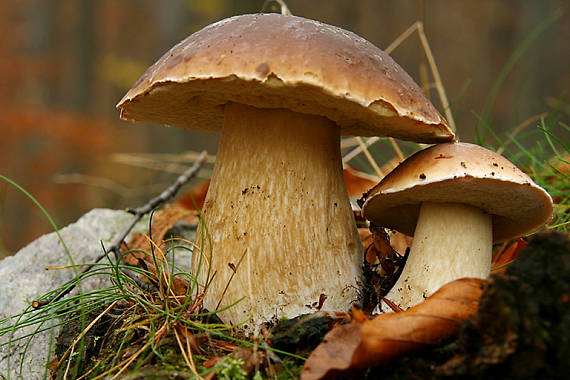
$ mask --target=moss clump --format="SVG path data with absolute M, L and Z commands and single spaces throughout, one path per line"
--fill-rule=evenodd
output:
M 494 276 L 486 286 L 481 300 L 479 313 L 464 325 L 458 341 L 460 349 L 457 356 L 440 368 L 440 374 L 457 375 L 468 375 L 479 378 L 550 378 L 556 378 L 570 371 L 569 321 L 570 317 L 569 299 L 570 291 L 570 241 L 567 235 L 553 232 L 535 235 L 516 261 L 508 269 L 505 275 Z
M 310 353 L 322 340 L 325 334 L 331 329 L 330 323 L 330 319 L 323 311 L 311 314 L 306 314 L 290 319 L 285 319 L 278 322 L 271 330 L 270 339 L 273 347 L 284 351 L 291 352 L 301 355 Z

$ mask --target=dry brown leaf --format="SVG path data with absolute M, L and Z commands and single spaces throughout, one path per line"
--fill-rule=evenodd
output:
M 506 245 L 501 249 L 498 250 L 493 256 L 491 273 L 494 274 L 504 273 L 506 270 L 509 264 L 519 256 L 521 250 L 529 244 L 521 238 L 520 238 L 508 246 Z
M 477 311 L 478 301 L 482 292 L 480 279 L 464 278 L 447 284 L 422 303 L 403 312 L 382 314 L 373 319 L 360 323 L 354 322 L 334 328 L 325 336 L 324 340 L 311 354 L 306 362 L 301 375 L 301 380 L 315 380 L 334 376 L 341 373 L 368 367 L 386 362 L 406 353 L 434 345 L 456 334 L 458 325 L 464 320 Z
M 366 192 L 371 188 L 376 185 L 377 181 L 373 181 L 370 177 L 371 176 L 359 171 L 349 165 L 345 165 L 345 167 L 343 170 L 343 174 L 349 197 L 359 197 Z
M 141 267 L 156 275 L 158 274 L 153 258 L 146 253 L 138 250 L 143 250 L 150 253 L 153 247 L 155 252 L 164 250 L 165 246 L 164 238 L 167 232 L 179 221 L 185 221 L 193 224 L 197 224 L 199 220 L 195 212 L 187 209 L 177 204 L 169 204 L 162 209 L 154 213 L 152 220 L 151 232 L 152 242 L 148 235 L 144 235 L 139 233 L 133 235 L 129 243 L 123 246 L 123 251 L 133 251 L 123 255 L 123 261 L 128 265 Z M 175 276 L 172 282 L 172 289 L 175 296 L 182 297 L 186 296 L 186 291 L 187 281 Z M 159 264 L 162 260 L 161 254 L 157 254 L 156 259 Z M 155 243 L 154 247 L 150 246 Z
M 182 206 L 190 210 L 202 209 L 207 193 L 210 183 L 210 179 L 208 179 L 197 185 L 192 187 L 188 192 L 179 199 L 177 203 Z
M 412 237 L 404 234 L 397 231 L 390 231 L 390 244 L 393 249 L 400 254 L 404 254 L 407 248 L 411 247 L 412 243 Z

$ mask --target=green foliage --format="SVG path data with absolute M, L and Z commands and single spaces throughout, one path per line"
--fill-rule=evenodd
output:
M 247 374 L 241 367 L 245 362 L 241 359 L 235 359 L 231 357 L 226 357 L 224 360 L 218 361 L 214 367 L 216 371 L 217 375 L 219 379 L 228 380 L 244 380 L 247 378 Z

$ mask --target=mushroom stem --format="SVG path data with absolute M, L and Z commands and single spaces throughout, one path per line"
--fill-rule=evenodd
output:
M 227 323 L 238 324 L 251 318 L 250 328 L 273 318 L 290 317 L 313 311 L 322 303 L 322 310 L 347 310 L 356 297 L 357 283 L 360 279 L 362 247 L 357 232 L 342 173 L 338 126 L 324 117 L 302 114 L 282 109 L 262 109 L 231 103 L 226 106 L 224 123 L 214 171 L 203 212 L 210 240 L 204 240 L 199 278 L 203 285 L 207 271 L 216 275 L 207 290 L 203 304 L 211 311 L 241 302 L 218 314 Z M 196 270 L 200 255 L 194 254 L 194 266 Z
M 403 309 L 416 305 L 431 295 L 446 283 L 464 277 L 487 278 L 490 273 L 492 250 L 492 217 L 481 210 L 471 206 L 453 203 L 435 203 L 423 202 L 421 207 L 409 256 L 401 275 L 386 297 Z

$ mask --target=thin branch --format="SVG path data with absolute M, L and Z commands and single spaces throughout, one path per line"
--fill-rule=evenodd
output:
M 390 137 L 389 140 L 397 156 L 400 161 L 403 161 L 405 157 L 397 144 L 394 138 Z
M 206 151 L 203 151 L 198 158 L 195 163 L 176 179 L 174 183 L 165 190 L 142 207 L 132 210 L 126 210 L 130 213 L 134 215 L 134 217 L 129 224 L 118 237 L 113 244 L 105 253 L 101 255 L 92 263 L 85 268 L 77 278 L 74 284 L 50 297 L 43 300 L 33 301 L 32 307 L 38 309 L 52 302 L 58 301 L 73 290 L 83 275 L 89 271 L 101 260 L 106 256 L 106 253 L 113 253 L 115 257 L 116 262 L 121 263 L 121 247 L 124 241 L 134 227 L 142 218 L 145 215 L 174 196 L 180 188 L 194 177 L 204 163 L 207 155 Z M 123 268 L 122 267 L 121 271 L 143 289 L 150 289 L 148 284 L 140 279 L 133 271 Z
M 343 164 L 347 164 L 349 162 L 356 156 L 362 152 L 362 148 L 359 144 L 358 146 L 349 152 L 342 158 L 342 162 Z M 367 147 L 375 143 L 381 139 L 378 137 L 369 137 L 363 144 Z M 358 140 L 355 138 L 352 139 L 358 144 Z
M 413 24 L 401 34 L 386 48 L 383 50 L 388 54 L 389 54 L 404 41 L 417 29 L 420 22 L 418 21 L 417 21 Z
M 382 178 L 384 175 L 382 171 L 373 158 L 365 145 L 361 137 L 356 137 L 357 140 L 363 153 L 369 162 L 378 177 Z

